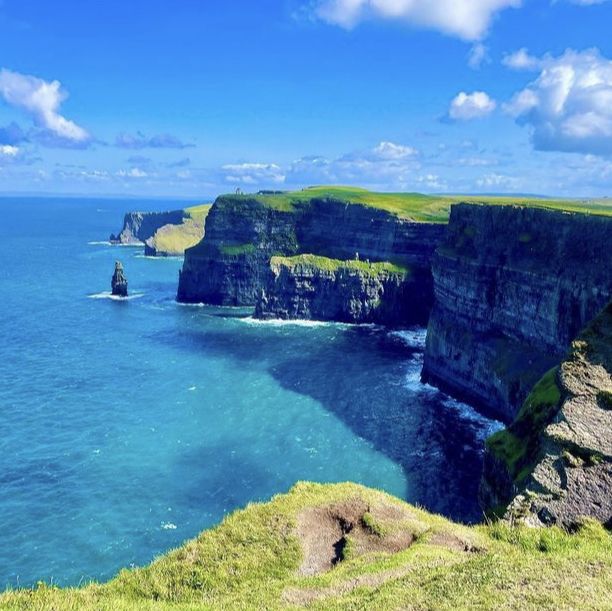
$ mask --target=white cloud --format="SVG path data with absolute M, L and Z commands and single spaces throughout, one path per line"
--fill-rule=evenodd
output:
M 475 70 L 479 70 L 483 63 L 489 63 L 490 59 L 488 55 L 488 49 L 483 43 L 477 43 L 472 46 L 468 55 L 468 66 Z
M 476 181 L 477 186 L 481 188 L 493 188 L 505 191 L 510 190 L 514 190 L 519 186 L 520 182 L 515 178 L 510 176 L 493 173 L 484 176 Z
M 19 147 L 11 145 L 0 145 L 0 155 L 12 158 L 16 157 L 20 151 Z
M 536 70 L 540 68 L 541 64 L 541 60 L 529 54 L 526 48 L 522 48 L 513 53 L 505 55 L 502 60 L 502 64 L 514 70 Z
M 116 173 L 118 177 L 125 178 L 145 178 L 149 176 L 147 172 L 139 168 L 135 167 L 128 170 L 120 170 Z
M 60 106 L 68 95 L 61 87 L 61 83 L 56 80 L 48 82 L 36 77 L 22 74 L 5 69 L 0 69 L 0 94 L 8 104 L 26 111 L 31 115 L 36 125 L 49 131 L 54 135 L 68 142 L 81 143 L 88 141 L 90 137 L 87 131 L 72 121 L 67 119 L 59 113 Z
M 469 120 L 483 117 L 491 113 L 496 107 L 496 102 L 486 93 L 481 91 L 477 91 L 469 94 L 461 91 L 452 101 L 449 109 L 448 116 L 454 120 Z
M 599 154 L 612 154 L 612 61 L 601 56 L 596 49 L 579 52 L 568 50 L 558 58 L 547 56 L 541 59 L 541 71 L 538 77 L 524 89 L 516 93 L 512 99 L 503 109 L 516 118 L 517 122 L 531 127 L 533 143 L 536 149 Z
M 227 164 L 222 166 L 225 181 L 234 184 L 240 184 L 251 185 L 271 183 L 278 184 L 285 182 L 285 175 L 278 164 L 268 163 L 242 163 L 240 164 Z
M 478 40 L 485 35 L 494 16 L 503 9 L 521 6 L 522 0 L 319 0 L 315 9 L 316 16 L 327 22 L 349 29 L 355 27 L 359 22 L 372 18 L 378 18 L 402 20 L 419 27 L 429 28 L 467 40 Z
M 372 150 L 375 156 L 381 159 L 391 160 L 404 159 L 418 154 L 418 152 L 415 148 L 387 141 L 382 141 L 376 146 Z

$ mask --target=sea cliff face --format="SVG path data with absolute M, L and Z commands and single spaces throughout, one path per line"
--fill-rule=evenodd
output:
M 569 528 L 575 528 L 585 515 L 612 527 L 612 302 L 595 318 L 572 344 L 569 353 L 560 366 L 553 369 L 543 377 L 530 394 L 517 417 L 507 430 L 497 433 L 488 440 L 480 492 L 481 503 L 485 509 L 495 509 L 509 519 L 523 521 L 533 525 L 559 524 Z
M 254 197 L 240 196 L 224 196 L 217 199 L 207 219 L 205 240 L 186 251 L 185 262 L 181 273 L 177 299 L 186 302 L 201 302 L 225 305 L 255 305 L 263 293 L 270 294 L 271 271 L 270 261 L 273 256 L 292 256 L 300 254 L 311 254 L 344 261 L 359 259 L 363 261 L 388 262 L 408 267 L 424 283 L 419 288 L 419 296 L 430 309 L 433 295 L 431 277 L 429 273 L 429 260 L 444 231 L 444 224 L 418 223 L 399 218 L 392 213 L 366 206 L 328 198 L 314 198 L 283 208 L 272 207 Z M 283 281 L 277 285 L 279 289 L 293 290 L 297 284 Z M 285 316 L 297 315 L 299 308 L 285 308 Z M 288 294 L 279 296 L 278 303 L 293 297 Z
M 425 284 L 413 277 L 409 269 L 385 262 L 375 263 L 358 260 L 345 261 L 310 255 L 299 255 L 294 257 L 275 257 L 271 258 L 269 279 L 257 302 L 255 317 L 264 319 L 275 318 L 337 321 L 351 323 L 374 323 L 390 325 L 423 323 L 427 316 L 426 295 L 419 299 L 417 292 Z
M 608 301 L 612 292 L 612 218 L 522 207 L 459 204 L 452 207 L 447 234 L 432 260 L 435 300 L 428 328 L 423 379 L 508 421 L 512 420 L 533 386 L 544 373 L 559 362 L 575 335 Z
M 154 235 L 157 230 L 166 225 L 174 225 L 181 224 L 186 215 L 184 209 L 164 212 L 130 212 L 125 214 L 123 226 L 122 230 L 117 235 L 111 234 L 110 241 L 114 243 L 125 244 L 138 244 L 143 243 Z

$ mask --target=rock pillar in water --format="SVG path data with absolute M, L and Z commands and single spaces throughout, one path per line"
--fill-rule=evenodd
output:
M 112 288 L 112 295 L 127 297 L 128 293 L 128 284 L 127 279 L 124 274 L 122 263 L 120 261 L 116 261 L 115 266 L 115 270 L 113 275 L 111 284 Z

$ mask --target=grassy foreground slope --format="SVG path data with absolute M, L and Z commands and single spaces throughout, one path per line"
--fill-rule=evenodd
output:
M 472 527 L 461 526 L 411 506 L 385 494 L 353 484 L 326 485 L 302 483 L 266 504 L 253 504 L 227 517 L 221 524 L 143 568 L 123 571 L 107 584 L 65 590 L 41 585 L 33 590 L 9 591 L 0 596 L 0 609 L 276 609 L 306 606 L 316 609 L 456 609 L 475 608 L 558 609 L 569 608 L 594 609 L 612 608 L 612 536 L 599 525 L 588 521 L 573 535 L 556 528 L 540 529 L 514 528 L 502 523 Z
M 278 192 L 223 196 L 230 198 L 256 199 L 275 209 L 290 211 L 298 204 L 314 198 L 331 198 L 353 203 L 361 204 L 385 210 L 401 217 L 423 222 L 435 222 L 444 223 L 448 220 L 451 204 L 459 202 L 495 204 L 500 205 L 521 205 L 595 214 L 612 215 L 612 201 L 604 199 L 596 200 L 553 199 L 505 196 L 460 196 L 448 195 L 442 196 L 413 193 L 388 193 L 374 192 L 355 187 L 331 186 L 316 186 L 293 192 Z

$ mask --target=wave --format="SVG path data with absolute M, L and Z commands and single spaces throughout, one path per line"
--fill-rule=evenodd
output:
M 112 244 L 111 242 L 107 240 L 108 241 L 88 241 L 87 244 L 90 245 L 100 245 L 111 246 Z
M 290 326 L 311 327 L 324 327 L 347 328 L 376 328 L 378 325 L 371 323 L 348 323 L 332 321 L 326 321 L 302 319 L 257 319 L 251 316 L 238 318 L 240 321 L 248 324 L 255 325 L 278 327 Z
M 457 411 L 462 419 L 471 423 L 478 428 L 478 437 L 483 441 L 488 437 L 494 433 L 505 428 L 503 423 L 493 418 L 489 418 L 477 411 L 474 407 L 448 396 L 444 395 L 443 402 L 445 407 L 450 408 Z
M 115 301 L 127 301 L 139 298 L 145 295 L 142 293 L 136 293 L 129 295 L 125 297 L 114 295 L 109 291 L 105 291 L 98 293 L 88 295 L 88 298 L 93 299 L 109 299 Z
M 425 328 L 417 328 L 413 329 L 409 329 L 392 331 L 388 332 L 390 336 L 396 337 L 403 341 L 407 345 L 412 348 L 423 350 L 425 349 L 425 343 L 427 330 Z
M 134 256 L 136 257 L 134 258 L 138 258 L 154 260 L 171 260 L 169 261 L 178 260 L 182 260 L 185 258 L 184 257 L 176 255 L 177 256 L 155 256 L 149 255 L 139 254 Z

